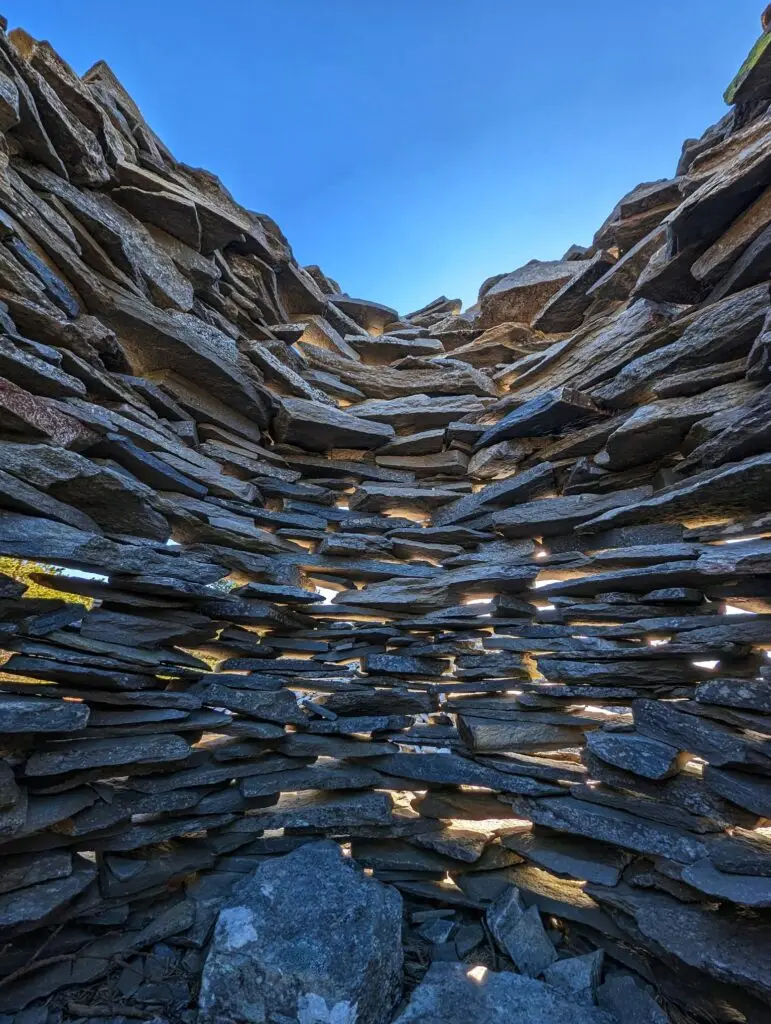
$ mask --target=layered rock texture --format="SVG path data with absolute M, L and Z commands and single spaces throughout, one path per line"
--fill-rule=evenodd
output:
M 342 979 L 351 994 L 276 986 L 245 1019 L 283 1021 L 295 996 L 306 999 L 306 1020 L 350 1021 L 346 1001 L 377 1022 L 391 1009 L 406 1021 L 511 1020 L 528 1005 L 532 1020 L 664 1020 L 668 1004 L 698 1020 L 762 1023 L 771 1015 L 771 369 L 771 78 L 764 36 L 729 92 L 728 116 L 685 147 L 673 179 L 640 185 L 622 198 L 589 246 L 491 278 L 470 311 L 443 297 L 408 315 L 346 293 L 317 267 L 300 267 L 274 221 L 241 207 L 212 174 L 175 161 L 105 63 L 78 77 L 50 46 L 17 30 L 0 36 L 0 551 L 6 570 L 0 582 L 0 1012 L 45 1024 L 48 1005 L 85 1018 L 94 1003 L 187 1020 L 217 914 L 262 880 L 287 876 L 270 861 L 310 843 L 337 864 L 334 840 L 369 874 L 401 891 L 409 926 L 405 972 L 410 1003 L 397 1008 L 401 954 L 382 953 L 383 1003 L 367 992 L 367 962 Z M 232 935 L 220 918 L 207 976 L 231 971 Z M 393 925 L 397 892 L 378 888 L 381 910 L 367 909 L 367 935 L 378 942 L 377 913 Z M 273 950 L 249 933 L 241 951 L 268 976 Z M 346 874 L 340 893 L 375 885 Z M 297 883 L 306 918 L 314 890 Z M 230 996 L 202 996 L 205 1013 Z M 459 963 L 484 963 L 476 982 Z

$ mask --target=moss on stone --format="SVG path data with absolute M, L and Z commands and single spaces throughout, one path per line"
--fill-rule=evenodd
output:
M 735 77 L 724 94 L 725 102 L 730 105 L 736 103 L 738 95 L 750 75 L 765 56 L 771 43 L 771 33 L 764 33 L 757 41 Z

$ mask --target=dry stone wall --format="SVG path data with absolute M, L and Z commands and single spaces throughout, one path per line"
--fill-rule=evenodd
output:
M 687 141 L 674 178 L 638 186 L 620 201 L 590 245 L 486 281 L 471 311 L 444 297 L 409 315 L 346 294 L 317 267 L 300 268 L 279 228 L 266 216 L 241 208 L 212 174 L 176 162 L 105 63 L 78 77 L 50 46 L 18 30 L 0 36 L 0 551 L 7 573 L 0 577 L 0 1014 L 97 983 L 122 959 L 163 940 L 191 952 L 205 947 L 219 904 L 253 865 L 323 836 L 350 845 L 352 856 L 414 903 L 482 912 L 508 884 L 568 938 L 636 971 L 695 1019 L 764 1022 L 771 1006 L 771 581 L 771 79 L 763 40 L 730 91 L 731 111 L 700 139 Z

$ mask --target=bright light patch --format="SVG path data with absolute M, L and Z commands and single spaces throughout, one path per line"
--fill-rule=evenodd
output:
M 757 613 L 728 604 L 724 605 L 724 613 L 727 615 L 754 615 Z
M 480 984 L 485 978 L 488 972 L 487 968 L 481 965 L 474 967 L 467 972 L 467 977 Z
M 66 577 L 93 580 L 100 582 L 109 582 L 109 577 L 105 575 L 67 568 L 61 570 L 60 575 Z
M 316 586 L 315 591 L 318 594 L 322 595 L 324 598 L 324 605 L 332 605 L 333 599 L 336 595 L 336 591 L 326 588 L 320 586 Z

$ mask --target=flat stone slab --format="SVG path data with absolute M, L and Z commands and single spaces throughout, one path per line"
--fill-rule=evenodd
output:
M 394 439 L 394 429 L 386 423 L 377 423 L 359 416 L 304 399 L 284 398 L 274 420 L 274 429 L 276 440 L 287 444 L 295 444 L 312 451 L 327 451 L 334 448 L 377 448 Z
M 89 710 L 85 705 L 59 700 L 23 696 L 7 693 L 0 693 L 0 732 L 9 734 L 18 733 L 35 733 L 75 731 L 85 726 L 88 720 Z

